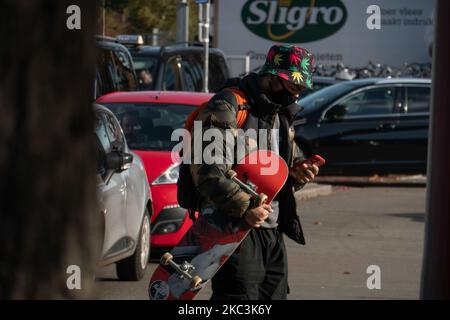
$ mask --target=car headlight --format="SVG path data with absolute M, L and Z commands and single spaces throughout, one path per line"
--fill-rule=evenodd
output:
M 178 163 L 171 166 L 154 180 L 151 185 L 171 184 L 176 184 L 179 176 L 179 169 L 180 163 L 179 165 Z

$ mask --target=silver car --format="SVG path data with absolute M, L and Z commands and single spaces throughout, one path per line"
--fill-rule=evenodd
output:
M 104 218 L 104 239 L 100 263 L 101 267 L 116 262 L 116 271 L 120 280 L 139 280 L 144 276 L 148 263 L 150 251 L 150 217 L 152 213 L 152 200 L 145 169 L 141 159 L 128 148 L 124 135 L 118 121 L 112 112 L 100 105 L 94 105 L 95 117 L 95 132 L 97 147 L 98 172 L 97 176 L 98 184 L 97 188 L 99 201 Z

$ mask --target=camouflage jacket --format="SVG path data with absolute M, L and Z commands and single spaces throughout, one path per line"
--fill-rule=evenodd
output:
M 236 114 L 239 107 L 249 108 L 249 116 L 243 129 L 253 128 L 258 129 L 264 128 L 269 129 L 273 128 L 274 122 L 278 116 L 280 138 L 279 149 L 279 154 L 291 168 L 294 162 L 304 160 L 304 156 L 294 141 L 294 130 L 292 126 L 292 122 L 295 115 L 301 108 L 296 104 L 283 108 L 269 100 L 265 95 L 260 92 L 257 82 L 258 75 L 252 73 L 241 79 L 232 79 L 227 86 L 237 87 L 245 93 L 248 101 L 248 106 L 239 106 L 234 95 L 228 90 L 221 90 L 210 100 L 206 108 L 200 112 L 197 119 L 202 121 L 203 130 L 214 128 L 225 134 L 225 130 L 230 129 L 236 140 L 237 134 Z M 251 197 L 234 182 L 226 177 L 225 173 L 231 168 L 232 164 L 202 164 L 190 164 L 193 181 L 202 197 L 202 207 L 213 205 L 219 212 L 240 218 L 251 206 Z M 298 243 L 304 244 L 304 238 L 299 218 L 296 211 L 296 203 L 293 193 L 303 186 L 289 177 L 285 185 L 278 195 L 279 209 L 278 228 L 288 236 Z M 246 147 L 248 151 L 257 147 L 257 141 L 248 141 Z M 209 143 L 203 143 L 204 148 Z

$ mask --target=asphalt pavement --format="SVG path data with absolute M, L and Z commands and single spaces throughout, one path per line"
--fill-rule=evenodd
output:
M 322 196 L 311 198 L 298 197 L 299 207 L 307 242 L 307 246 L 301 246 L 288 239 L 286 241 L 289 259 L 289 270 L 290 294 L 288 298 L 292 300 L 301 299 L 417 299 L 419 295 L 424 229 L 425 187 L 368 187 L 364 188 L 344 187 L 334 187 L 331 194 L 321 189 Z M 148 299 L 147 288 L 149 278 L 158 262 L 151 262 L 146 275 L 141 282 L 118 282 L 113 265 L 97 270 L 97 290 L 99 299 Z M 199 294 L 198 299 L 208 299 L 211 293 L 209 286 Z M 370 276 L 369 284 L 380 288 L 369 289 L 366 282 Z

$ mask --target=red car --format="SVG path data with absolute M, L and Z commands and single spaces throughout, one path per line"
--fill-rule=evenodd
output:
M 175 246 L 181 239 L 192 223 L 186 210 L 180 207 L 177 202 L 177 188 L 176 184 L 178 176 L 179 163 L 173 163 L 171 154 L 173 146 L 180 142 L 170 140 L 173 130 L 183 127 L 187 117 L 194 109 L 210 99 L 212 94 L 194 92 L 140 91 L 138 92 L 117 92 L 108 94 L 97 99 L 97 103 L 104 105 L 112 111 L 118 118 L 125 134 L 127 142 L 130 148 L 141 157 L 145 166 L 153 198 L 154 215 L 151 220 L 151 243 L 153 249 L 163 249 Z

